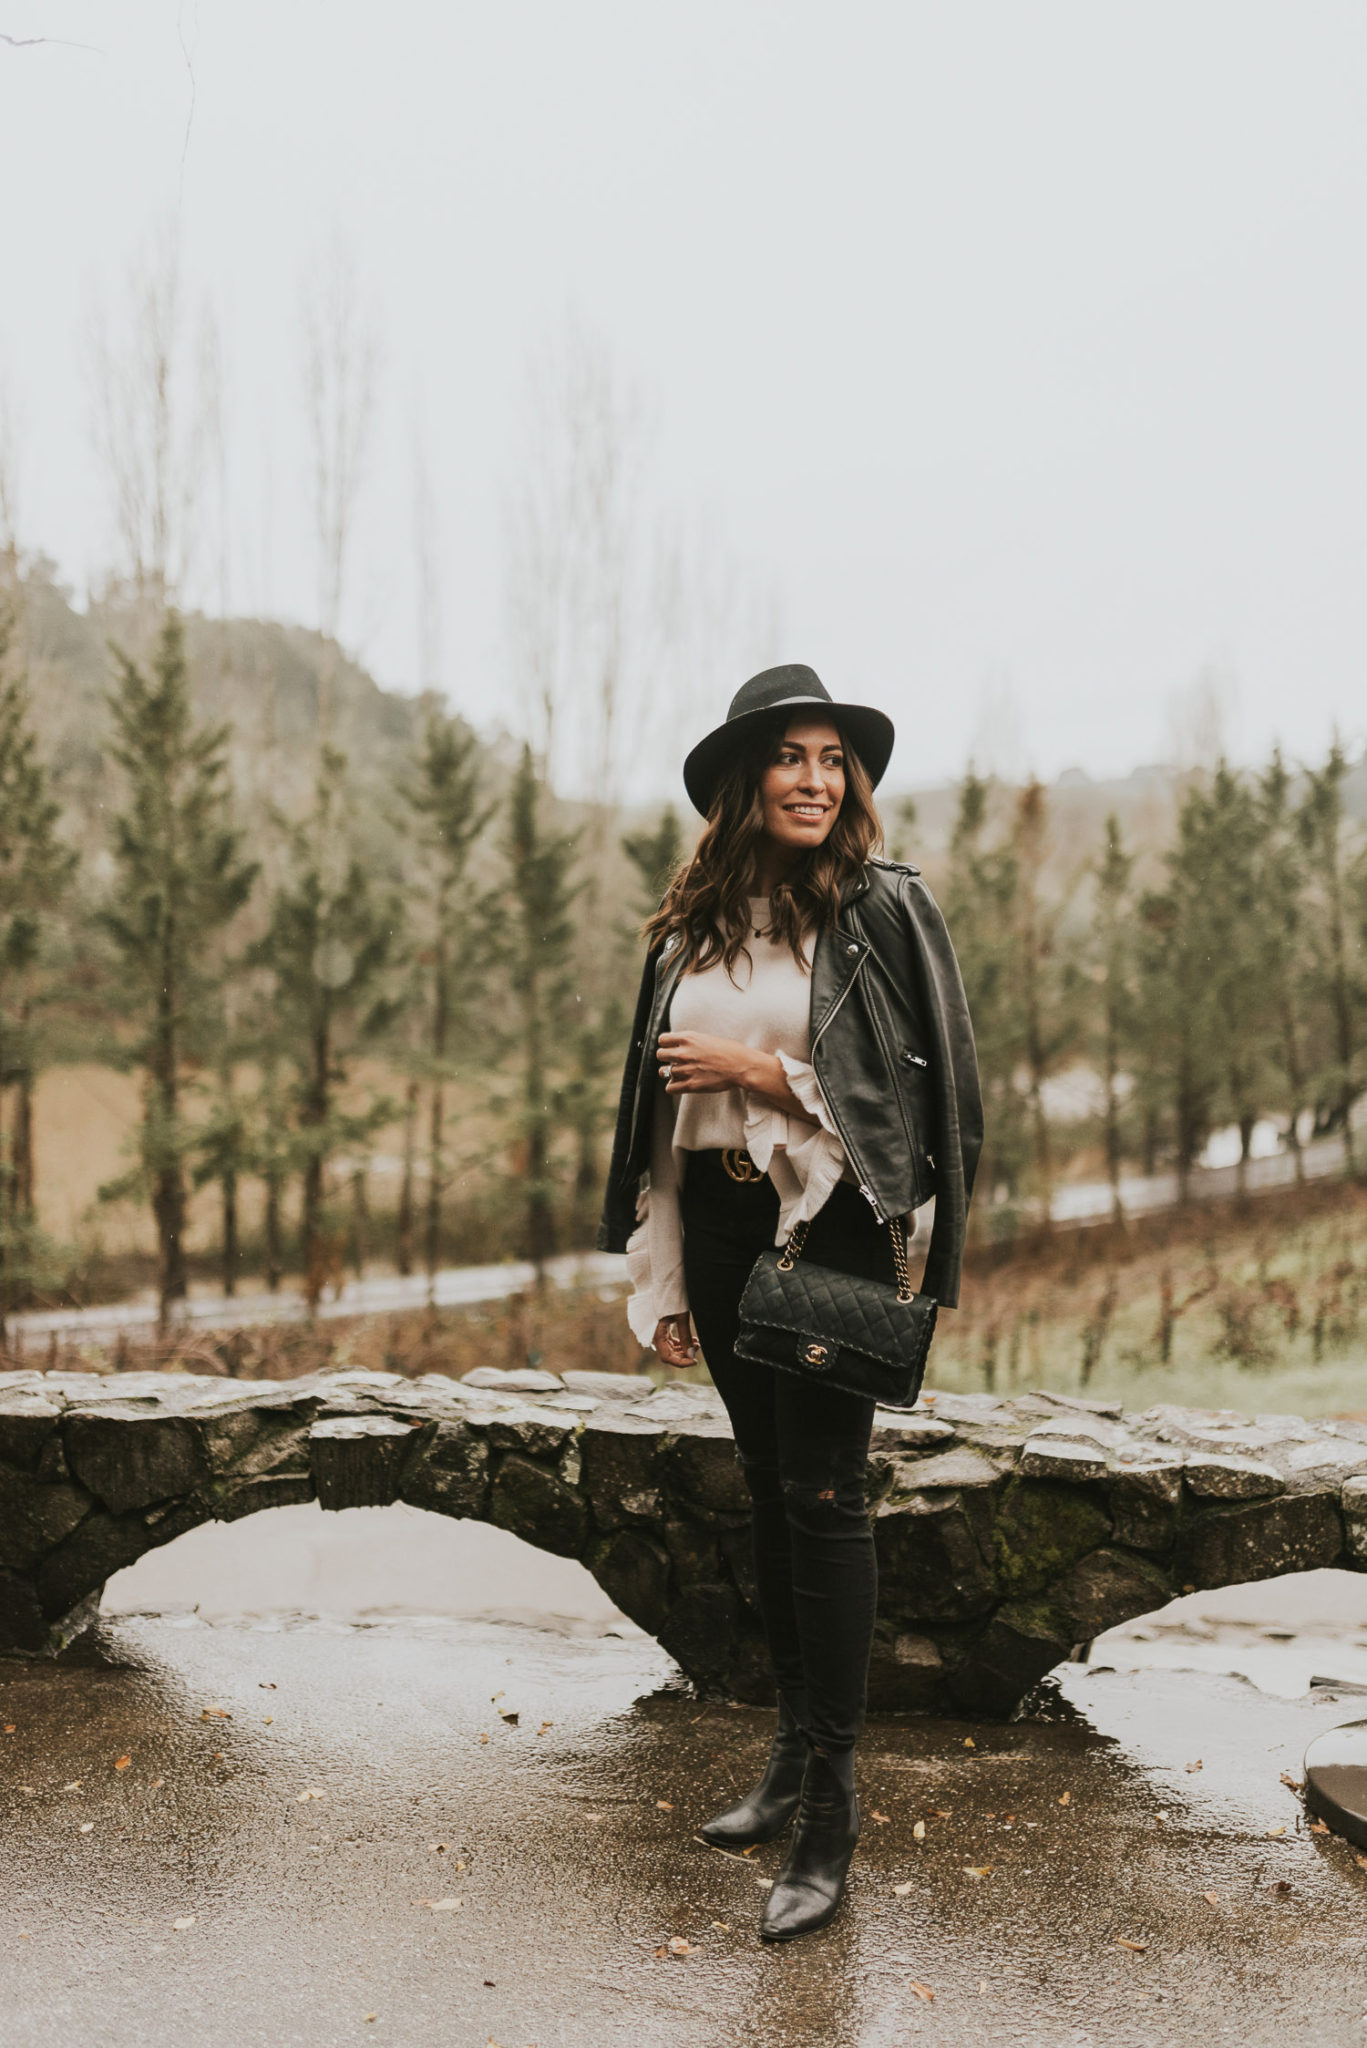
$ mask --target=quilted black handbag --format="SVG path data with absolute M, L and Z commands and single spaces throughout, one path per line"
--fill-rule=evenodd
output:
M 798 1264 L 808 1225 L 799 1223 L 783 1248 L 762 1252 L 750 1273 L 740 1303 L 740 1333 L 734 1348 L 737 1356 L 799 1374 L 892 1407 L 911 1407 L 919 1394 L 937 1316 L 937 1300 L 913 1290 L 909 1274 L 904 1227 L 900 1218 L 888 1220 L 898 1284 L 848 1274 L 811 1262 Z

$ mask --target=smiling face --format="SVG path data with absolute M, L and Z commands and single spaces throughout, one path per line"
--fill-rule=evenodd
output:
M 833 828 L 845 795 L 844 748 L 835 725 L 825 719 L 796 717 L 787 728 L 775 758 L 761 775 L 759 786 L 765 833 L 775 852 L 790 857 L 820 846 Z

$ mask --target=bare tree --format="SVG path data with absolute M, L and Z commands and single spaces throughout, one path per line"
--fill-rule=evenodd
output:
M 511 634 L 527 729 L 551 779 L 562 788 L 610 811 L 617 800 L 630 741 L 623 713 L 642 583 L 641 508 L 646 432 L 641 400 L 622 381 L 602 339 L 571 319 L 557 345 L 537 359 L 530 376 L 530 457 L 510 521 L 509 586 Z
M 193 323 L 188 316 L 178 242 L 173 228 L 166 228 L 128 269 L 121 313 L 98 306 L 88 332 L 88 363 L 93 391 L 92 433 L 109 492 L 121 573 L 132 590 L 143 632 L 150 632 L 190 575 L 197 551 L 208 455 L 219 403 L 218 380 L 220 361 L 216 323 L 206 305 Z
M 379 358 L 378 334 L 363 298 L 354 262 L 344 244 L 335 240 L 326 262 L 307 279 L 302 298 L 303 376 L 310 444 L 319 624 L 326 645 L 320 674 L 319 747 L 332 746 L 337 655 L 356 516 L 374 426 Z

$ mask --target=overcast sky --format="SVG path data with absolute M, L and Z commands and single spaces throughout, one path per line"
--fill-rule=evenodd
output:
M 1367 11 L 1358 0 L 689 0 L 389 0 L 0 0 L 0 32 L 67 37 L 96 49 L 0 47 L 0 175 L 7 198 L 0 279 L 0 370 L 21 423 L 23 531 L 82 589 L 114 552 L 107 506 L 91 456 L 81 334 L 148 239 L 174 220 L 193 289 L 216 303 L 230 372 L 234 605 L 316 619 L 298 363 L 299 278 L 339 233 L 351 247 L 383 332 L 384 376 L 364 517 L 365 557 L 342 624 L 384 683 L 417 682 L 410 467 L 415 418 L 423 420 L 439 520 L 444 686 L 476 718 L 512 700 L 504 628 L 504 515 L 526 435 L 526 362 L 570 313 L 602 336 L 654 420 L 654 498 L 706 529 L 758 590 L 778 593 L 771 658 L 813 662 L 834 692 L 884 705 L 899 723 L 897 781 L 954 775 L 971 749 L 999 765 L 1114 773 L 1169 750 L 1173 699 L 1205 671 L 1220 677 L 1234 752 L 1253 759 L 1277 736 L 1298 756 L 1321 749 L 1336 719 L 1356 744 L 1367 729 Z M 716 715 L 754 650 L 720 661 Z

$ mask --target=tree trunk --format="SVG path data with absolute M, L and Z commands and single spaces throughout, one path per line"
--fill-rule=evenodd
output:
M 554 1218 L 549 1193 L 550 1121 L 545 1100 L 539 992 L 534 983 L 528 997 L 526 1037 L 526 1067 L 525 1090 L 527 1157 L 526 1225 L 528 1253 L 536 1268 L 536 1287 L 539 1295 L 545 1289 L 545 1264 L 555 1249 Z
M 358 1283 L 363 1279 L 368 1247 L 369 1225 L 365 1166 L 354 1168 L 351 1177 L 352 1213 L 352 1261 Z
M 239 1256 L 238 1203 L 237 1172 L 230 1167 L 221 1175 L 222 1219 L 222 1283 L 225 1296 L 232 1297 L 236 1291 Z
M 430 1109 L 429 1142 L 429 1170 L 426 1225 L 425 1263 L 429 1282 L 429 1297 L 434 1301 L 434 1283 L 440 1260 L 441 1220 L 445 1186 L 444 1123 L 444 1062 L 446 1057 L 449 1020 L 449 995 L 447 983 L 447 945 L 445 931 L 447 900 L 444 890 L 438 897 L 434 969 L 432 1043 L 434 1073 Z
M 326 1011 L 314 1028 L 311 1050 L 311 1067 L 301 1119 L 305 1134 L 307 1149 L 302 1179 L 302 1233 L 306 1299 L 310 1314 L 315 1314 L 330 1267 L 321 1227 L 324 1189 L 324 1135 L 330 1103 L 330 1038 L 329 1021 Z
M 444 1187 L 444 1086 L 438 1079 L 433 1085 L 430 1110 L 429 1149 L 429 1172 L 425 1240 L 425 1266 L 429 1281 L 433 1283 L 440 1264 L 442 1211 Z
M 22 1219 L 31 1220 L 34 1213 L 34 1078 L 31 1068 L 25 1067 L 19 1073 L 15 1087 L 11 1150 L 12 1172 L 12 1201 L 15 1214 Z
M 1112 1222 L 1117 1228 L 1123 1228 L 1125 1219 L 1120 1190 L 1122 1156 L 1118 1088 L 1118 1024 L 1114 1004 L 1107 995 L 1104 1062 L 1105 1070 L 1104 1132 L 1108 1180 L 1111 1194 Z
M 158 1235 L 159 1257 L 158 1328 L 165 1328 L 173 1304 L 184 1300 L 187 1292 L 185 1253 L 186 1197 L 180 1149 L 179 1114 L 179 1067 L 173 991 L 173 946 L 169 929 L 163 946 L 162 985 L 158 992 L 150 1072 L 150 1112 L 156 1135 L 152 1170 L 152 1206 Z
M 416 1135 L 419 1095 L 419 1085 L 416 1077 L 410 1077 L 406 1087 L 403 1144 L 403 1165 L 397 1216 L 396 1247 L 396 1262 L 399 1275 L 406 1277 L 411 1273 L 413 1260 L 414 1190 Z
M 272 1166 L 265 1175 L 265 1199 L 264 1226 L 267 1287 L 272 1294 L 277 1291 L 283 1277 L 282 1219 L 281 1208 L 282 1185 L 280 1172 Z

